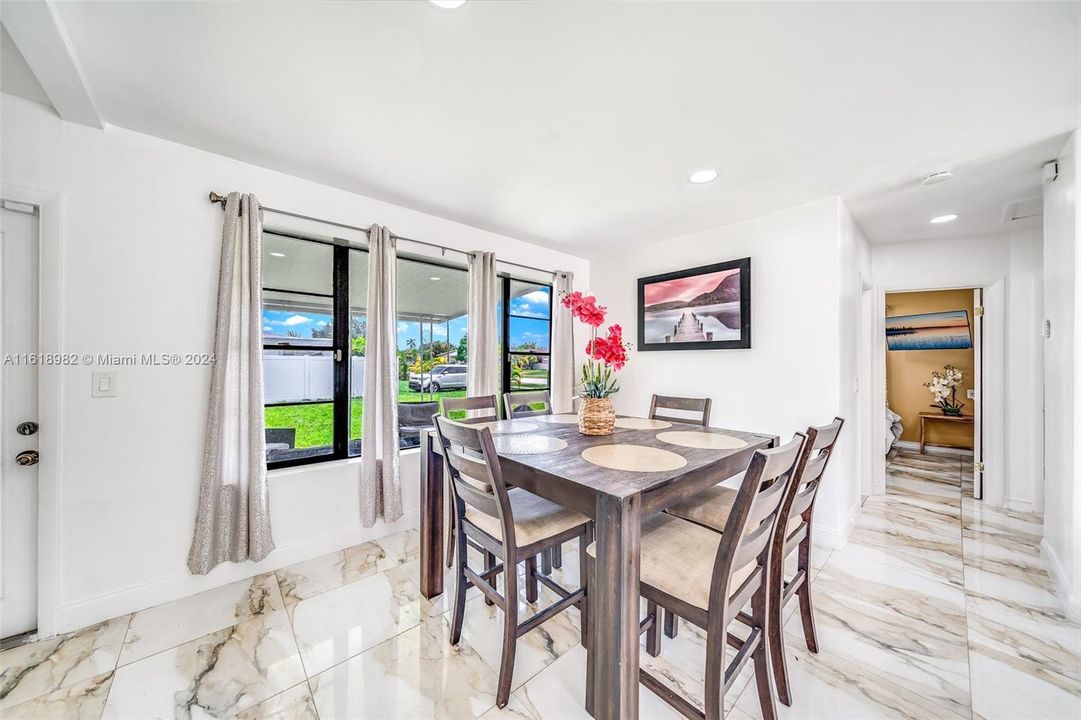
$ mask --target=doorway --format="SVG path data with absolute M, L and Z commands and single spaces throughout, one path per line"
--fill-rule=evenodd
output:
M 953 482 L 960 482 L 962 495 L 978 499 L 982 498 L 983 396 L 983 291 L 980 287 L 943 290 L 898 291 L 885 293 L 885 376 L 887 465 L 900 456 L 900 465 L 921 464 L 920 458 L 957 457 L 961 472 L 953 475 Z
M 0 510 L 3 525 L 0 535 L 0 639 L 32 632 L 37 626 L 38 472 L 38 378 L 39 364 L 38 285 L 39 271 L 38 206 L 3 199 L 0 203 L 0 295 L 0 356 L 3 360 L 0 387 Z

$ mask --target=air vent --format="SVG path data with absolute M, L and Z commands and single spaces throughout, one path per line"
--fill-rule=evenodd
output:
M 1005 204 L 1003 214 L 1003 223 L 1006 224 L 1032 218 L 1041 217 L 1043 213 L 1042 197 L 1033 197 L 1025 199 L 1013 201 Z

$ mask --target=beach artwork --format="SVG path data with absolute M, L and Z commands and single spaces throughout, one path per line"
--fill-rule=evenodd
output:
M 967 310 L 950 311 L 890 317 L 886 317 L 886 332 L 887 346 L 890 351 L 958 349 L 967 349 L 972 347 L 972 341 L 968 314 Z
M 750 258 L 639 279 L 639 350 L 725 349 L 750 347 Z

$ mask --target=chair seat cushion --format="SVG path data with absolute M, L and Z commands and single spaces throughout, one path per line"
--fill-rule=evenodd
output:
M 737 495 L 737 491 L 731 488 L 717 485 L 687 500 L 665 509 L 668 514 L 705 526 L 719 532 L 723 532 Z M 802 524 L 802 518 L 798 515 L 789 519 L 786 530 L 786 537 L 792 534 Z
M 708 610 L 710 589 L 716 556 L 722 536 L 709 529 L 670 515 L 660 513 L 643 521 L 641 533 L 641 582 L 704 610 Z M 755 569 L 755 561 L 733 572 L 729 584 L 729 594 L 739 588 Z M 596 546 L 593 542 L 586 551 L 592 557 L 596 558 Z
M 518 547 L 523 547 L 558 535 L 564 532 L 590 522 L 588 517 L 559 505 L 520 488 L 513 488 L 508 493 L 515 527 L 515 541 Z M 500 523 L 497 518 L 467 506 L 465 519 L 487 534 L 497 539 L 503 538 Z

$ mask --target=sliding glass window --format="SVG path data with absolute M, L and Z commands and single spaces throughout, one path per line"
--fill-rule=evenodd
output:
M 502 322 L 501 334 L 502 360 L 501 384 L 505 392 L 549 389 L 552 289 L 550 285 L 528 282 L 506 277 L 502 279 L 503 297 L 500 307 Z

